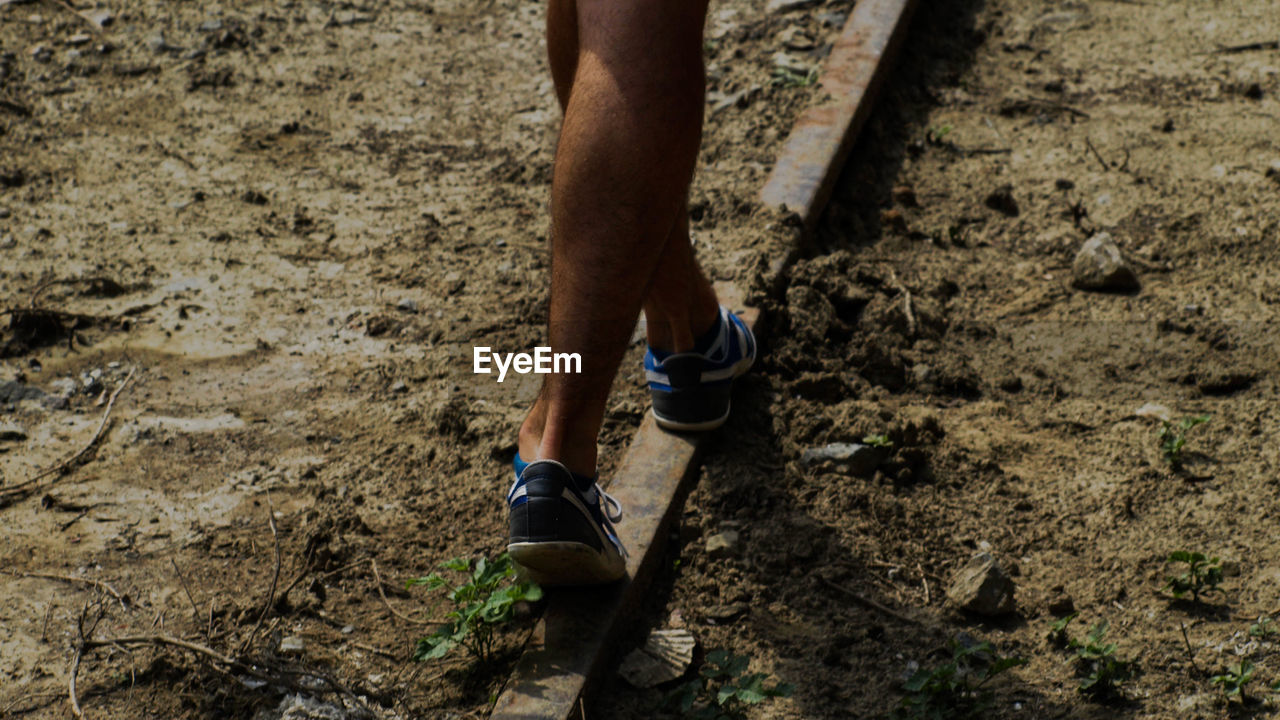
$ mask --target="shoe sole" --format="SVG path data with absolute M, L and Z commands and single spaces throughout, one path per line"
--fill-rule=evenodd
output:
M 625 561 L 619 556 L 598 551 L 583 543 L 558 541 L 554 542 L 522 542 L 509 544 L 506 549 L 517 566 L 518 577 L 545 586 L 599 585 L 611 583 L 620 579 L 626 574 Z
M 726 423 L 731 413 L 731 400 L 723 415 L 715 419 L 694 423 L 681 422 L 673 418 L 664 417 L 651 407 L 651 413 L 659 427 L 666 430 L 678 432 L 704 432 L 717 429 Z M 754 357 L 740 360 L 734 371 L 732 379 L 735 380 L 748 372 L 754 363 Z

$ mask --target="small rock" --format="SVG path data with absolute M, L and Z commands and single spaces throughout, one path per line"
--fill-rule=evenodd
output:
M 0 207 L 0 219 L 8 219 L 11 215 L 11 211 L 6 207 Z
M 705 543 L 705 548 L 708 555 L 713 558 L 724 558 L 734 553 L 740 537 L 738 532 L 734 530 L 726 530 L 708 537 Z
M 1019 215 L 1019 207 L 1012 193 L 1012 185 L 1004 185 L 991 192 L 984 200 L 984 204 L 991 209 L 996 210 L 1009 217 L 1013 217 Z
M 45 393 L 38 388 L 28 385 L 18 381 L 4 381 L 0 383 L 0 404 L 13 404 L 25 400 L 38 400 L 45 396 Z
M 1023 388 L 1023 383 L 1020 377 L 1014 374 L 1010 374 L 1000 379 L 998 384 L 1001 390 L 1012 393 L 1020 392 Z
M 1146 403 L 1135 411 L 1134 415 L 1138 417 L 1145 418 L 1155 419 L 1163 421 L 1169 421 L 1172 417 L 1171 411 L 1165 406 L 1154 403 Z
M 9 441 L 22 441 L 27 439 L 28 435 L 24 428 L 15 424 L 0 422 L 0 442 Z
M 816 45 L 815 40 L 802 29 L 795 26 L 789 27 L 780 34 L 779 39 L 783 47 L 795 51 L 805 51 L 813 49 Z
M 778 51 L 772 57 L 772 64 L 776 67 L 785 70 L 802 77 L 807 76 L 812 69 L 810 65 L 802 60 L 792 55 L 782 51 Z
M 68 408 L 70 404 L 66 397 L 59 395 L 46 395 L 39 400 L 45 408 L 51 410 L 64 410 Z
M 68 398 L 76 394 L 80 387 L 73 378 L 65 377 L 50 382 L 51 386 L 60 396 Z
M 312 698 L 299 695 L 290 695 L 285 697 L 274 711 L 265 710 L 254 716 L 254 720 L 349 720 L 356 716 L 337 706 Z
M 350 634 L 354 633 L 355 629 L 354 625 L 345 625 L 339 630 L 343 634 Z
M 305 648 L 305 643 L 302 638 L 295 636 L 285 636 L 280 640 L 279 651 L 282 654 L 300 654 L 304 652 Z
M 705 613 L 705 617 L 720 623 L 726 623 L 744 615 L 750 610 L 750 605 L 745 602 L 732 602 L 734 603 L 716 605 L 709 607 Z
M 685 629 L 653 630 L 643 646 L 629 653 L 619 667 L 619 674 L 635 688 L 650 688 L 683 676 L 691 665 L 697 640 Z
M 397 394 L 402 394 L 407 393 L 409 389 L 407 385 L 404 381 L 395 381 L 390 387 L 390 392 Z
M 1109 234 L 1104 232 L 1094 236 L 1086 242 L 1076 256 L 1073 265 L 1073 284 L 1079 289 L 1105 291 L 1132 291 L 1140 288 L 1140 283 L 1134 271 L 1124 260 L 1118 247 Z
M 224 22 L 220 19 L 210 19 L 200 24 L 197 29 L 200 32 L 207 33 L 221 31 L 224 27 Z
M 835 11 L 828 11 L 817 14 L 817 18 L 822 25 L 829 28 L 839 27 L 843 27 L 847 18 L 846 13 Z
M 419 304 L 415 300 L 406 298 L 401 300 L 397 303 L 397 309 L 406 312 L 415 314 L 419 312 Z
M 38 63 L 47 63 L 52 59 L 53 55 L 52 50 L 46 46 L 42 45 L 36 45 L 31 49 L 30 53 L 33 60 Z
M 983 552 L 974 555 L 966 565 L 957 572 L 946 592 L 947 598 L 963 610 L 990 617 L 1008 614 L 1015 609 L 1015 584 L 991 554 Z
M 73 47 L 78 47 L 87 44 L 93 40 L 92 36 L 86 33 L 79 33 L 70 37 L 66 40 L 66 44 Z
M 0 238 L 0 249 L 10 249 L 16 246 L 16 241 L 12 235 L 6 235 Z
M 769 0 L 766 4 L 766 12 L 771 13 L 786 13 L 810 7 L 818 4 L 820 0 Z
M 1060 592 L 1049 602 L 1048 607 L 1049 612 L 1056 617 L 1063 617 L 1075 612 L 1074 600 L 1064 592 Z
M 1177 709 L 1183 713 L 1200 713 L 1213 711 L 1216 705 L 1217 699 L 1215 695 L 1207 693 L 1198 693 L 1198 694 L 1183 696 L 1177 701 Z
M 856 443 L 832 443 L 824 447 L 806 449 L 801 456 L 801 463 L 807 465 L 823 462 L 832 462 L 847 467 L 854 475 L 867 476 L 873 474 L 876 468 L 884 459 L 885 452 L 882 448 Z
M 100 28 L 105 28 L 111 25 L 114 21 L 114 16 L 109 10 L 104 9 L 88 12 L 85 17 Z
M 157 54 L 180 49 L 180 48 L 170 45 L 167 41 L 163 33 L 158 32 L 149 36 L 146 40 L 147 47 L 153 52 Z

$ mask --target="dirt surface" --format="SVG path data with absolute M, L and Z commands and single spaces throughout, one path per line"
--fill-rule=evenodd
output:
M 904 677 L 943 662 L 946 642 L 961 633 L 1028 662 L 997 682 L 992 718 L 1266 718 L 1273 706 L 1225 701 L 1208 677 L 1244 657 L 1259 665 L 1252 697 L 1280 678 L 1276 641 L 1248 637 L 1249 623 L 1280 608 L 1280 558 L 1274 545 L 1277 416 L 1280 57 L 1274 48 L 1216 51 L 1280 38 L 1268 3 L 955 1 L 922 7 L 901 60 L 813 240 L 776 284 L 763 271 L 790 233 L 754 204 L 783 134 L 815 89 L 771 82 L 778 50 L 813 64 L 849 6 L 835 3 L 769 15 L 760 2 L 716 2 L 708 28 L 709 122 L 691 208 L 699 252 L 715 277 L 751 285 L 767 314 L 765 359 L 737 391 L 734 420 L 714 440 L 637 637 L 648 627 L 686 626 L 705 650 L 747 653 L 755 669 L 797 684 L 794 697 L 756 709 L 754 717 L 875 717 L 896 707 Z M 116 5 L 106 28 L 49 0 L 0 6 L 0 285 L 3 424 L 0 488 L 21 483 L 91 443 L 115 389 L 133 372 L 94 448 L 31 492 L 1 496 L 0 715 L 63 717 L 80 616 L 91 638 L 161 633 L 335 679 L 381 717 L 483 717 L 524 635 L 507 632 L 494 664 L 406 662 L 433 609 L 426 591 L 402 586 L 445 559 L 500 550 L 512 441 L 536 376 L 496 381 L 470 374 L 473 345 L 516 351 L 538 344 L 545 316 L 545 203 L 557 114 L 541 50 L 541 6 L 529 3 Z M 92 648 L 77 676 L 87 717 L 280 717 L 295 693 L 333 705 L 356 703 L 315 674 L 266 684 L 178 649 Z M 1105 618 L 1121 657 L 1136 660 L 1141 672 L 1107 703 L 1080 696 L 1069 655 L 1043 638 L 1068 601 L 1080 613 L 1073 634 Z M 952 575 L 978 550 L 990 551 L 1016 582 L 1016 612 L 990 620 L 959 612 L 945 598 Z M 1088 237 L 1104 230 L 1115 240 L 1142 283 L 1136 292 L 1092 293 L 1071 286 L 1073 256 Z M 1167 554 L 1185 548 L 1226 560 L 1222 590 L 1201 604 L 1169 599 Z M 646 408 L 636 346 L 619 379 L 603 439 L 606 472 Z M 1156 420 L 1135 414 L 1147 402 L 1210 421 L 1191 430 L 1180 469 L 1160 457 Z M 894 446 L 866 477 L 803 452 L 883 434 Z M 607 682 L 587 717 L 650 717 L 663 692 Z M 739 538 L 712 557 L 706 540 L 729 529 Z
M 501 637 L 497 661 L 409 663 L 413 642 L 442 614 L 424 589 L 403 586 L 451 557 L 499 553 L 505 541 L 504 498 L 517 425 L 537 388 L 536 375 L 496 379 L 472 374 L 472 346 L 517 353 L 544 339 L 546 285 L 545 210 L 558 113 L 544 57 L 542 5 L 510 1 L 406 3 L 70 3 L 44 0 L 0 3 L 0 312 L 0 613 L 0 716 L 67 717 L 68 679 L 80 641 L 161 634 L 253 660 L 269 681 L 185 650 L 151 644 L 86 648 L 77 678 L 86 717 L 321 717 L 345 704 L 353 717 L 474 717 L 486 714 L 529 628 L 526 620 Z M 700 180 L 690 203 L 699 250 L 715 279 L 747 278 L 772 254 L 754 198 L 795 115 L 815 94 L 806 76 L 843 23 L 848 2 L 767 14 L 762 2 L 717 2 L 707 25 L 708 114 Z M 646 409 L 638 344 L 625 365 L 602 439 L 606 473 Z
M 1280 57 L 1273 45 L 1222 52 L 1280 36 L 1274 10 L 1251 2 L 1165 3 L 993 1 L 924 4 L 899 66 L 843 176 L 816 238 L 766 303 L 770 321 L 765 362 L 735 399 L 735 418 L 709 454 L 671 561 L 668 602 L 654 600 L 653 625 L 687 624 L 706 649 L 727 648 L 753 657 L 753 667 L 798 684 L 794 697 L 759 712 L 758 717 L 879 717 L 897 707 L 905 678 L 948 661 L 947 640 L 992 642 L 999 653 L 1028 661 L 994 683 L 995 703 L 981 718 L 1181 718 L 1274 717 L 1270 688 L 1280 677 L 1278 644 L 1247 634 L 1259 616 L 1280 611 L 1280 557 L 1276 550 L 1277 393 L 1280 203 Z M 1073 653 L 1045 641 L 1049 625 L 1072 608 L 1079 613 L 1069 632 L 1080 640 L 1093 624 L 1106 619 L 1119 657 L 1136 661 L 1139 674 L 1107 702 L 1078 693 Z M 1016 585 L 1016 611 L 995 619 L 959 612 L 945 595 L 955 571 L 983 549 L 1000 561 Z M 1093 293 L 1072 287 L 1072 261 L 1086 238 L 1107 231 L 1141 280 L 1139 290 Z M 1165 558 L 1177 550 L 1199 551 L 1223 559 L 1222 591 L 1197 602 L 1173 600 L 1163 586 L 1177 570 Z M 866 478 L 830 462 L 804 462 L 803 452 L 869 436 L 887 434 L 894 451 Z M 1207 414 L 1209 421 L 1188 431 L 1181 467 L 1172 468 L 1159 450 L 1159 421 L 1136 411 L 1149 403 L 1163 405 L 1174 419 Z M 1248 703 L 1228 702 L 1209 678 L 1244 658 L 1258 667 Z M 643 717 L 660 692 L 628 690 L 620 681 L 605 694 L 602 717 Z M 739 535 L 728 557 L 710 557 L 706 541 L 730 529 Z

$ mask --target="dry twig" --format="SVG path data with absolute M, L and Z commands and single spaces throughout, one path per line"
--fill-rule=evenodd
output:
M 274 510 L 268 491 L 267 495 L 269 526 L 272 533 L 274 544 L 274 568 L 272 580 L 268 590 L 266 600 L 253 629 L 242 644 L 239 651 L 243 654 L 255 638 L 263 623 L 267 614 L 274 605 L 275 593 L 281 569 L 281 556 L 278 532 L 274 516 Z
M 924 624 L 919 620 L 909 616 L 863 596 L 862 595 L 837 584 L 825 578 L 821 578 L 824 583 L 833 588 L 847 595 L 865 606 L 907 623 L 917 625 Z
M 0 572 L 19 577 L 47 579 L 89 585 L 109 595 L 118 602 L 123 610 L 128 611 L 128 598 L 117 591 L 109 584 L 99 579 L 39 572 L 17 572 L 5 570 Z
M 423 625 L 440 624 L 436 621 L 428 620 L 420 620 L 409 617 L 395 610 L 388 601 L 383 588 L 383 581 L 379 572 L 375 557 L 368 560 L 371 564 L 378 592 L 384 604 L 387 608 L 394 616 L 412 624 Z

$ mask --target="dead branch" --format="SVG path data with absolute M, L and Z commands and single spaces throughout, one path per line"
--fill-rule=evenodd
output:
M 1109 172 L 1110 167 L 1106 161 L 1099 152 L 1088 137 L 1086 137 L 1085 141 L 1087 148 L 1097 160 L 1105 172 Z
M 890 278 L 895 287 L 899 290 L 903 297 L 903 307 L 904 313 L 908 322 L 908 328 L 910 336 L 914 337 L 916 333 L 917 323 L 913 309 L 912 296 L 910 292 L 905 285 L 900 282 L 895 272 L 891 267 L 890 272 Z
M 109 595 L 118 602 L 123 610 L 128 611 L 129 599 L 117 591 L 109 584 L 99 579 L 40 572 L 18 572 L 6 570 L 1 570 L 6 574 L 18 577 L 47 579 L 88 585 Z
M 269 527 L 272 533 L 274 544 L 274 568 L 272 580 L 268 590 L 266 601 L 252 630 L 240 647 L 240 651 L 242 655 L 255 638 L 273 605 L 281 568 L 281 553 L 277 527 L 274 517 L 274 510 L 268 490 L 266 495 L 268 508 Z
M 186 579 L 184 575 L 174 559 L 170 557 L 171 562 L 179 578 L 185 593 L 192 607 L 194 620 L 199 620 L 201 613 L 190 590 Z
M 378 592 L 384 604 L 387 608 L 394 616 L 412 624 L 423 625 L 440 624 L 439 621 L 427 620 L 420 620 L 409 617 L 395 610 L 388 601 L 383 588 L 383 581 L 380 575 L 375 558 L 369 558 L 371 564 Z
M 837 584 L 825 578 L 821 578 L 823 582 L 832 588 L 845 594 L 861 604 L 865 606 L 907 623 L 917 625 L 924 624 L 919 620 L 909 616 L 863 596 L 862 595 Z

